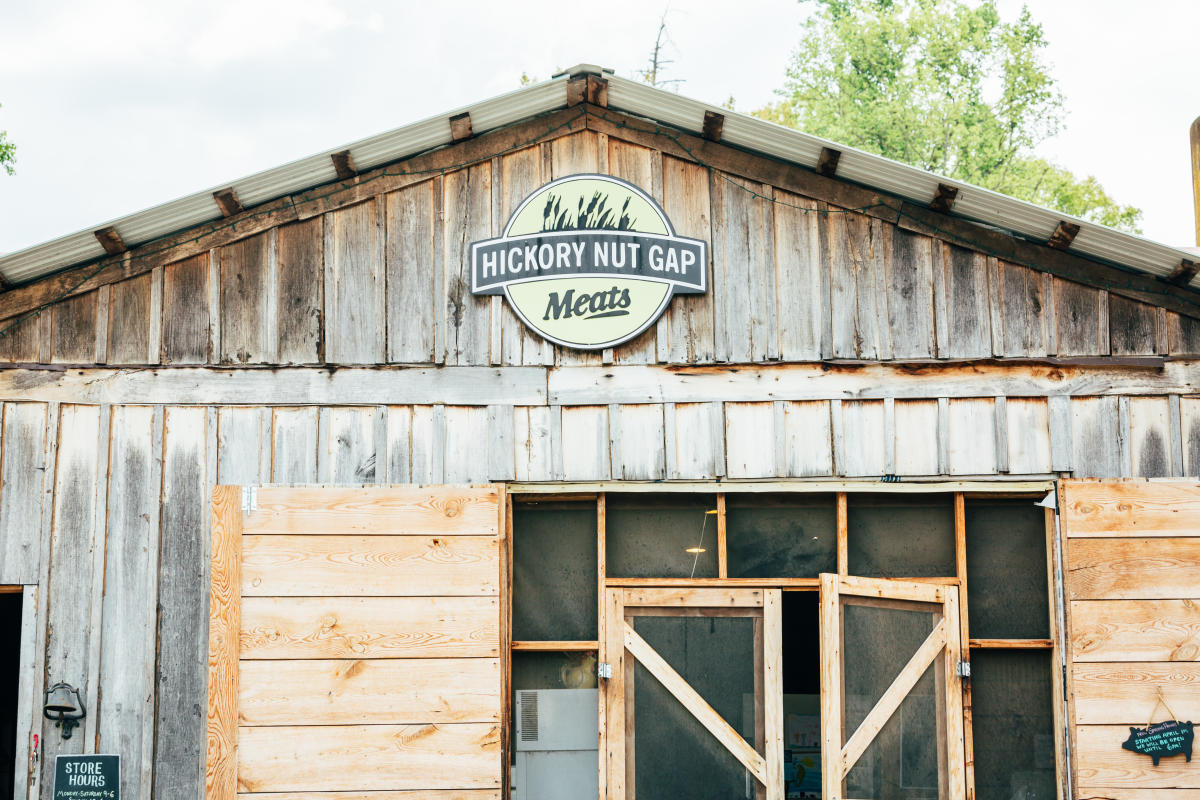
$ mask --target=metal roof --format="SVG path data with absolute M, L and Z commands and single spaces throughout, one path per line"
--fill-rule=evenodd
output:
M 602 74 L 608 81 L 608 108 L 657 121 L 690 132 L 700 132 L 705 110 L 725 115 L 721 142 L 814 169 L 823 146 L 841 151 L 836 176 L 926 205 L 934 198 L 939 182 L 960 188 L 952 213 L 1045 243 L 1063 219 L 1080 227 L 1069 251 L 1161 277 L 1169 275 L 1182 261 L 1195 259 L 1194 253 L 1078 219 L 982 188 L 957 181 L 785 127 L 617 76 L 609 70 L 585 63 L 557 75 L 553 79 L 344 146 L 333 149 L 73 233 L 0 257 L 0 275 L 11 284 L 27 283 L 42 276 L 106 256 L 93 231 L 112 225 L 129 248 L 222 217 L 212 192 L 232 188 L 243 205 L 249 207 L 338 179 L 330 155 L 348 149 L 358 170 L 363 171 L 451 143 L 450 116 L 469 111 L 473 131 L 478 133 L 502 127 L 535 115 L 567 107 L 567 78 L 583 74 Z M 1200 275 L 1189 284 L 1200 287 Z

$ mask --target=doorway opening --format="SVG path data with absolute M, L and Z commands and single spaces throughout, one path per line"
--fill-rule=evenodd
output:
M 7 644 L 0 648 L 0 797 L 12 797 L 14 792 L 17 746 L 17 711 L 19 692 L 21 626 L 23 598 L 21 593 L 3 591 L 8 587 L 0 587 L 0 640 Z
M 791 800 L 818 800 L 821 796 L 821 767 L 819 593 L 812 591 L 785 591 L 782 596 L 782 672 L 784 727 L 784 776 L 786 788 L 785 797 Z

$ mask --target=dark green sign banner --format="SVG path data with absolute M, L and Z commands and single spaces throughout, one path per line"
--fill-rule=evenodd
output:
M 52 800 L 120 800 L 120 757 L 116 755 L 60 755 L 56 756 Z
M 534 191 L 512 214 L 501 237 L 472 243 L 472 293 L 478 295 L 503 294 L 522 321 L 545 338 L 564 346 L 587 350 L 611 347 L 636 337 L 656 321 L 675 294 L 704 294 L 707 290 L 707 246 L 705 241 L 678 236 L 662 208 L 639 188 L 612 176 L 587 174 L 561 178 Z

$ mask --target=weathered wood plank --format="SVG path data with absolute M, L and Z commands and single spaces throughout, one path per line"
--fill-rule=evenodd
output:
M 725 340 L 717 344 L 725 359 L 736 362 L 763 361 L 777 348 L 776 332 L 768 329 L 768 304 L 774 304 L 774 275 L 768 275 L 767 235 L 761 185 L 748 183 L 734 176 L 716 173 L 711 189 L 714 214 L 720 215 L 721 225 L 714 225 L 712 235 L 714 283 L 710 290 L 721 293 L 717 307 Z
M 244 661 L 241 665 L 238 712 L 240 724 L 252 726 L 301 725 L 318 721 L 326 725 L 500 722 L 500 659 L 491 658 L 398 659 L 281 661 Z
M 98 292 L 90 292 L 55 304 L 50 308 L 52 333 L 51 358 L 52 363 L 70 363 L 74 364 L 93 363 L 95 359 L 97 332 Z
M 497 489 L 491 486 L 430 489 L 415 487 L 320 489 L 263 487 L 258 492 L 258 510 L 245 522 L 245 534 L 326 534 L 332 531 L 342 534 L 465 535 L 495 535 L 499 529 L 496 515 Z
M 1123 476 L 1123 465 L 1120 456 L 1119 429 L 1116 397 L 1072 397 L 1070 402 L 1073 469 L 1075 476 L 1102 478 Z
M 1200 607 L 1192 600 L 1165 599 L 1161 600 L 1078 600 L 1069 602 L 1072 658 L 1077 662 L 1131 661 L 1200 661 Z
M 949 423 L 948 438 L 949 472 L 956 475 L 991 474 L 997 470 L 994 399 L 990 398 L 952 399 L 949 403 Z
M 322 360 L 321 336 L 324 280 L 323 275 L 323 217 L 317 217 L 307 221 L 278 227 L 277 301 L 278 313 L 277 331 L 279 363 L 288 364 L 316 363 Z
M 502 181 L 500 218 L 502 224 L 506 224 L 514 211 L 525 198 L 545 182 L 543 178 L 541 149 L 537 146 L 532 146 L 501 156 L 499 179 Z M 502 363 L 509 365 L 553 364 L 554 356 L 553 345 L 526 327 L 507 304 L 503 302 L 501 310 Z
M 1200 475 L 1200 398 L 1194 397 L 1181 397 L 1180 403 L 1182 458 L 1182 475 L 1194 477 Z
M 147 274 L 111 285 L 107 348 L 107 364 L 144 364 L 157 362 L 159 356 L 158 347 L 150 347 L 150 303 L 151 275 Z
M 1044 356 L 1053 351 L 1050 342 L 1053 332 L 1046 329 L 1055 325 L 1052 305 L 1047 308 L 1043 285 L 1043 274 L 1022 266 L 1002 261 L 999 264 L 999 298 L 992 298 L 992 304 L 998 303 L 1001 322 L 1001 354 L 1010 357 L 1016 356 L 1037 357 Z
M 122 794 L 134 797 L 151 793 L 151 784 L 155 706 L 156 617 L 158 578 L 162 429 L 162 410 L 147 406 L 122 406 L 112 410 L 111 446 L 100 670 L 102 706 L 98 728 L 97 751 L 123 753 L 126 757 L 121 774 Z
M 270 239 L 269 234 L 259 234 L 218 249 L 220 284 L 220 339 L 218 351 L 220 363 L 254 363 L 270 360 L 267 338 L 267 291 L 275 291 L 275 287 L 268 287 L 268 266 Z
M 444 176 L 443 232 L 445 249 L 444 256 L 443 298 L 435 301 L 446 308 L 444 349 L 442 354 L 446 364 L 468 365 L 490 363 L 490 317 L 492 306 L 488 297 L 476 297 L 470 293 L 471 279 L 470 243 L 491 236 L 491 164 L 482 163 L 454 171 Z
M 898 359 L 934 357 L 935 351 L 932 239 L 897 229 L 891 232 L 891 246 L 885 261 L 887 276 L 887 318 L 891 344 L 890 357 Z
M 318 437 L 317 472 L 319 482 L 331 484 L 374 484 L 377 466 L 374 437 L 374 425 L 377 409 L 372 407 L 321 408 Z
M 204 701 L 207 683 L 209 563 L 207 457 L 207 418 L 211 412 L 204 407 L 166 408 L 164 417 L 161 540 L 158 575 L 158 656 L 155 713 L 156 717 L 153 780 L 154 796 L 200 800 L 204 795 L 204 775 L 207 746 Z
M 443 405 L 430 406 L 422 405 L 413 407 L 411 438 L 412 445 L 411 460 L 412 482 L 420 484 L 434 484 L 443 482 L 444 466 L 444 424 Z
M 703 295 L 685 295 L 674 298 L 664 317 L 668 322 L 660 326 L 660 335 L 669 336 L 666 360 L 676 363 L 710 363 L 714 358 L 714 271 L 710 246 L 708 270 L 709 292 Z M 667 156 L 663 156 L 663 207 L 679 235 L 712 241 L 709 171 L 700 165 Z
M 31 363 L 39 360 L 40 318 L 32 314 L 22 319 L 11 318 L 0 321 L 0 361 Z
M 833 432 L 834 439 L 841 439 L 843 443 L 840 452 L 845 456 L 837 465 L 838 473 L 847 476 L 882 476 L 885 472 L 885 439 L 884 406 L 883 400 L 842 402 L 842 425 L 840 429 L 835 425 Z
M 537 367 L 477 368 L 390 367 L 329 369 L 321 368 L 261 369 L 215 368 L 43 370 L 0 369 L 0 399 L 124 404 L 156 402 L 176 404 L 261 405 L 268 404 L 323 405 L 441 402 L 467 405 L 510 404 L 539 404 L 545 402 L 546 370 Z
M 1157 308 L 1151 305 L 1141 303 L 1116 295 L 1109 295 L 1109 338 L 1112 355 L 1145 355 L 1159 353 L 1157 345 Z
M 386 483 L 399 484 L 412 482 L 412 458 L 413 408 L 409 406 L 391 406 L 387 408 L 386 429 Z
M 272 408 L 271 446 L 272 450 L 270 481 L 277 483 L 315 483 L 318 479 L 318 409 L 310 407 L 295 408 Z
M 1130 430 L 1129 447 L 1131 458 L 1129 475 L 1141 477 L 1168 477 L 1175 474 L 1171 441 L 1170 404 L 1167 397 L 1147 397 L 1129 399 L 1130 419 Z
M 1186 599 L 1195 597 L 1200 583 L 1200 537 L 1186 538 L 1073 538 L 1068 540 L 1066 556 L 1066 588 L 1068 600 L 1136 599 Z
M 775 430 L 775 416 L 773 403 L 729 403 L 725 406 L 726 474 L 731 478 L 750 478 L 771 477 L 776 474 L 775 441 L 783 433 Z
M 262 431 L 263 417 L 260 409 L 251 407 L 225 407 L 217 410 L 217 483 L 228 485 L 255 485 L 270 480 L 259 473 L 259 455 L 265 438 L 269 435 L 269 431 Z
M 1076 728 L 1076 775 L 1080 785 L 1084 784 L 1119 788 L 1130 787 L 1142 789 L 1153 788 L 1169 788 L 1200 789 L 1200 773 L 1181 757 L 1164 758 L 1155 767 L 1147 756 L 1121 749 L 1121 743 L 1129 737 L 1129 726 L 1083 725 Z
M 47 405 L 35 403 L 8 403 L 4 405 L 2 433 L 3 458 L 0 462 L 0 584 L 37 584 L 40 570 L 42 502 L 42 471 L 45 465 L 47 417 Z M 96 424 L 90 417 L 82 421 L 74 409 L 71 413 L 71 426 L 62 435 L 78 435 L 77 425 Z M 95 436 L 95 429 L 86 429 L 88 435 Z M 86 443 L 71 442 L 72 446 L 86 446 Z M 75 459 L 76 450 L 69 453 Z
M 788 402 L 784 404 L 784 430 L 776 433 L 783 436 L 786 458 L 786 475 L 790 477 L 806 477 L 833 475 L 832 436 L 830 404 L 826 401 L 808 401 L 804 402 Z
M 666 477 L 664 422 L 663 406 L 659 404 L 618 405 L 615 420 L 610 420 L 612 435 L 621 444 L 613 453 L 612 475 L 624 480 L 660 480 Z
M 398 658 L 427 657 L 494 657 L 499 656 L 498 597 L 313 597 L 299 598 L 249 597 L 242 600 L 240 646 L 241 659 Z
M 543 407 L 518 407 L 514 412 L 515 479 L 519 481 L 533 481 L 550 480 L 552 476 L 552 469 L 550 409 Z
M 1130 663 L 1082 663 L 1073 666 L 1073 690 L 1075 724 L 1080 725 L 1110 724 L 1145 726 L 1150 709 L 1156 706 L 1159 688 L 1169 687 L 1170 702 L 1175 706 L 1194 708 L 1200 701 L 1200 663 L 1192 662 L 1153 663 L 1134 662 Z
M 52 676 L 73 676 L 83 698 L 95 695 L 99 676 L 90 670 L 89 655 L 99 634 L 92 626 L 93 597 L 99 597 L 98 585 L 104 580 L 95 565 L 94 548 L 103 549 L 104 533 L 96 513 L 97 493 L 102 497 L 108 452 L 100 446 L 107 442 L 108 432 L 101 424 L 101 410 L 93 406 L 64 406 L 61 410 L 53 496 L 53 524 L 48 556 L 55 569 L 46 569 L 48 603 L 45 633 L 45 674 Z M 48 787 L 53 779 L 55 755 L 84 752 L 86 737 L 82 734 L 65 741 L 49 720 L 41 720 L 39 727 L 43 741 L 41 780 Z M 10 429 L 15 409 L 21 409 L 31 428 L 36 424 L 38 439 L 47 426 L 44 406 L 7 406 L 5 412 L 4 444 L 6 453 L 17 451 Z M 41 529 L 29 522 L 39 518 L 40 503 L 32 505 L 33 515 L 17 517 L 33 532 Z M 21 503 L 40 498 L 40 494 L 25 483 Z M 5 481 L 5 491 L 15 485 Z M 42 473 L 31 472 L 29 478 Z M 50 681 L 66 680 L 54 677 Z
M 887 298 L 884 289 L 884 244 L 881 239 L 881 228 L 873 226 L 870 218 L 857 214 L 839 213 L 841 209 L 832 209 L 825 219 L 828 247 L 828 261 L 831 274 L 833 349 L 835 357 L 858 359 L 882 358 L 890 349 L 890 338 L 883 326 L 887 318 Z
M 990 302 L 988 282 L 986 276 L 987 260 L 981 254 L 952 245 L 942 245 L 943 254 L 942 258 L 947 307 L 938 309 L 938 313 L 946 313 L 948 341 L 938 343 L 939 356 L 954 358 L 973 358 L 986 357 L 992 353 L 992 340 L 989 307 Z
M 1083 355 L 1101 355 L 1100 342 L 1100 291 L 1077 283 L 1056 279 L 1054 285 L 1057 326 L 1056 337 L 1058 354 L 1062 356 Z
M 1050 418 L 1048 401 L 1043 398 L 1011 398 L 1006 398 L 1009 472 L 1015 475 L 1049 473 L 1052 469 Z
M 1132 480 L 1117 482 L 1070 481 L 1063 484 L 1062 506 L 1065 517 L 1064 533 L 1069 537 L 1193 536 L 1196 532 L 1196 519 L 1200 518 L 1199 486 L 1193 481 L 1169 482 L 1152 482 Z
M 607 144 L 608 173 L 631 183 L 653 196 L 654 179 L 652 175 L 656 151 L 609 137 Z M 645 364 L 655 363 L 658 349 L 656 325 L 651 327 L 633 340 L 615 348 L 614 359 L 616 363 Z
M 498 594 L 499 550 L 495 537 L 455 536 L 360 536 L 340 535 L 246 535 L 243 539 L 242 596 L 493 596 Z
M 365 793 L 356 791 L 346 792 L 339 791 L 327 792 L 266 792 L 242 793 L 237 795 L 238 800 L 502 800 L 500 789 L 424 789 L 407 791 L 376 791 Z M 1175 800 L 1168 797 L 1160 800 Z
M 564 480 L 586 480 L 609 479 L 611 475 L 609 453 L 609 427 L 608 410 L 606 406 L 582 406 L 561 409 L 561 439 L 551 445 L 560 452 Z
M 405 363 L 429 363 L 435 361 L 436 303 L 441 254 L 434 250 L 434 226 L 440 224 L 434 181 L 430 180 L 395 192 L 386 197 L 387 239 L 386 252 L 388 361 Z
M 894 454 L 895 462 L 894 468 L 897 475 L 939 475 L 938 444 L 938 404 L 936 400 L 909 400 L 895 402 Z
M 488 481 L 488 444 L 491 434 L 488 425 L 488 411 L 487 407 L 446 406 L 443 411 L 444 420 L 442 442 L 443 480 L 450 484 Z
M 455 723 L 447 724 L 405 725 L 244 727 L 239 730 L 238 788 L 243 791 L 322 791 L 466 788 L 496 788 L 501 776 L 500 725 L 490 723 Z
M 777 276 L 777 297 L 780 357 L 789 361 L 822 359 L 831 355 L 830 271 L 822 263 L 818 226 L 822 224 L 817 212 L 817 204 L 812 200 L 777 190 L 775 194 L 774 219 L 774 254 Z
M 207 299 L 209 294 L 209 255 L 205 253 L 166 266 L 162 272 L 163 290 L 161 330 L 162 363 L 180 364 L 185 363 L 206 363 L 214 346 L 210 339 L 210 317 Z M 151 348 L 155 344 L 151 336 Z
M 377 238 L 375 203 L 382 199 L 373 200 L 327 214 L 324 221 L 325 306 L 326 314 L 324 321 L 325 359 L 327 363 L 344 364 L 379 363 L 385 359 L 385 320 L 376 318 L 376 312 L 385 291 L 383 265 L 376 260 Z
M 1200 355 L 1200 320 L 1169 311 L 1167 315 L 1167 335 L 1170 354 L 1175 355 Z
M 719 416 L 711 403 L 681 403 L 674 405 L 673 453 L 666 458 L 675 465 L 675 474 L 668 477 L 684 479 L 706 479 L 716 477 L 720 471 L 717 462 L 717 445 L 713 437 L 723 435 L 724 423 L 719 423 L 713 418 Z

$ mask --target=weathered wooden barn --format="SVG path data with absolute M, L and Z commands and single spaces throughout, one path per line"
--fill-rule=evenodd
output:
M 4 756 L 16 799 L 50 797 L 57 754 L 120 754 L 122 797 L 170 800 L 487 800 L 554 797 L 1095 798 L 1179 800 L 1200 795 L 1200 762 L 1122 749 L 1132 727 L 1200 717 L 1200 482 L 1200 380 L 1200 305 L 1194 256 L 582 66 L 529 88 L 1 258 L 0 590 L 5 612 Z M 611 174 L 660 205 L 670 232 L 706 245 L 705 289 L 674 298 L 640 336 L 614 346 L 583 350 L 554 344 L 522 321 L 505 294 L 473 294 L 472 245 L 507 234 L 522 202 L 553 180 Z M 71 738 L 42 714 L 48 688 L 62 681 L 77 689 L 86 714 Z

